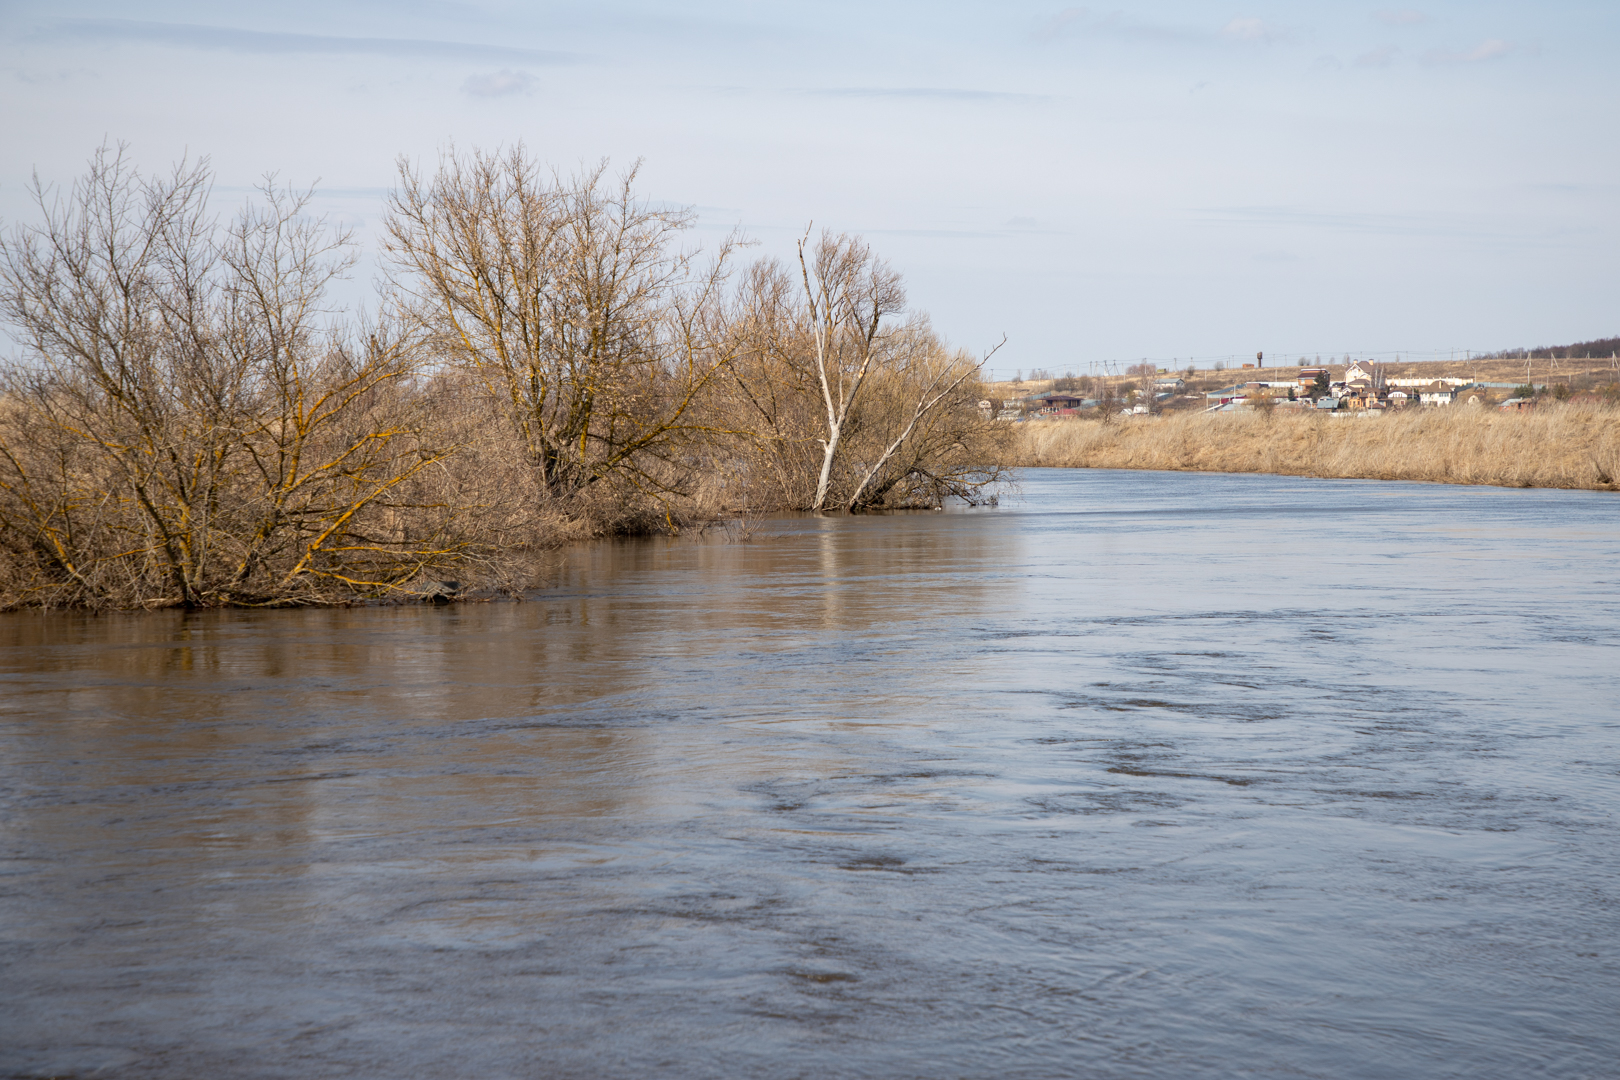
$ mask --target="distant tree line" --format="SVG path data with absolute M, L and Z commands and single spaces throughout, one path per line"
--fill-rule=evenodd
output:
M 226 221 L 213 215 L 206 162 L 143 176 L 120 149 L 103 148 L 71 191 L 33 190 L 40 218 L 0 237 L 0 310 L 17 348 L 0 369 L 0 606 L 290 605 L 410 595 L 423 579 L 452 575 L 494 587 L 521 588 L 537 552 L 568 538 L 669 530 L 731 512 L 927 507 L 953 496 L 972 501 L 1003 475 L 1006 435 L 979 406 L 981 360 L 949 347 L 907 305 L 901 277 L 856 236 L 805 233 L 795 261 L 743 260 L 735 236 L 704 253 L 684 243 L 693 215 L 653 207 L 635 193 L 635 170 L 613 178 L 601 167 L 562 177 L 524 152 L 448 154 L 428 173 L 404 161 L 384 222 L 385 287 L 368 311 L 334 309 L 328 291 L 357 262 L 352 235 L 308 215 L 309 195 L 267 182 L 256 200 Z
M 1543 346 L 1531 349 L 1524 348 L 1505 350 L 1479 357 L 1476 359 L 1607 359 L 1620 354 L 1620 337 L 1611 337 L 1575 343 L 1571 345 L 1553 347 Z

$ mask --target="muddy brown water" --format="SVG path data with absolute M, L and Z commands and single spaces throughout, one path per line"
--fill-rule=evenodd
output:
M 1598 1077 L 1620 1072 L 1620 509 L 1614 495 L 1194 474 L 1035 471 L 996 509 L 772 522 L 749 544 L 706 537 L 599 544 L 568 553 L 551 586 L 518 603 L 296 612 L 0 616 L 0 1075 L 86 1077 Z

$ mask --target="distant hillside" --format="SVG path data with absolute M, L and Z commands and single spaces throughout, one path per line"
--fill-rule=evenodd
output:
M 1481 359 L 1550 359 L 1607 358 L 1620 354 L 1620 337 L 1611 337 L 1561 346 L 1543 346 L 1532 349 L 1519 348 L 1490 354 Z

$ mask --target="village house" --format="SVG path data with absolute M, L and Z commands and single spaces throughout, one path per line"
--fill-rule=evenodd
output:
M 1270 396 L 1280 401 L 1286 398 L 1289 391 L 1296 388 L 1292 382 L 1252 381 L 1204 393 L 1210 410 L 1227 405 L 1235 405 L 1242 407 L 1250 398 L 1262 395 Z M 1169 394 L 1160 394 L 1161 399 Z
M 1217 390 L 1205 392 L 1206 402 L 1212 409 L 1229 403 L 1244 396 L 1245 390 L 1243 384 L 1239 384 Z
M 1444 381 L 1434 381 L 1427 386 L 1419 390 L 1418 396 L 1421 403 L 1427 406 L 1446 406 L 1451 404 L 1455 401 L 1457 394 L 1457 388 L 1446 384 Z
M 1409 378 L 1387 378 L 1385 367 L 1370 360 L 1356 360 L 1346 365 L 1343 379 L 1329 381 L 1328 394 L 1314 403 L 1317 408 L 1337 412 L 1356 412 L 1365 415 L 1414 406 L 1443 407 L 1462 402 L 1477 406 L 1491 404 L 1495 395 L 1485 396 L 1479 392 L 1490 389 L 1517 388 L 1518 384 L 1484 382 L 1453 377 Z M 1329 368 L 1301 366 L 1297 379 L 1285 382 L 1251 380 L 1205 393 L 1207 411 L 1245 411 L 1265 396 L 1280 407 L 1286 394 L 1303 389 L 1314 391 L 1320 375 L 1333 376 Z M 1509 410 L 1530 409 L 1534 403 L 1514 398 L 1501 407 Z
M 1374 395 L 1379 395 L 1385 388 L 1385 378 L 1382 368 L 1370 361 L 1353 361 L 1347 366 L 1343 382 L 1348 389 L 1369 392 Z
M 1057 391 L 1050 391 L 1025 398 L 1023 404 L 1030 415 L 1045 417 L 1070 416 L 1075 415 L 1079 409 L 1094 403 L 1077 394 Z

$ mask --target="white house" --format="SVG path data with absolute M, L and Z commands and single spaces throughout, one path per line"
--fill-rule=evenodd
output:
M 1382 370 L 1370 360 L 1366 361 L 1353 361 L 1347 366 L 1343 381 L 1349 387 L 1362 389 L 1381 390 L 1384 386 L 1384 375 Z

